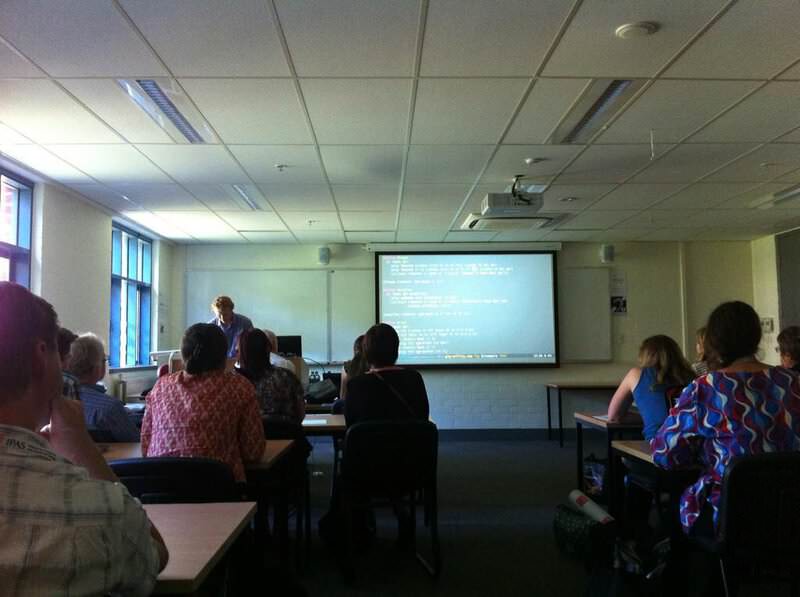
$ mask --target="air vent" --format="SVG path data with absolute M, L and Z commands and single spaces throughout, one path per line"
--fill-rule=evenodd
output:
M 474 213 L 470 213 L 460 226 L 460 230 L 483 231 L 531 230 L 545 227 L 550 227 L 562 222 L 566 218 L 566 214 L 551 214 L 526 217 L 486 217 L 480 214 Z

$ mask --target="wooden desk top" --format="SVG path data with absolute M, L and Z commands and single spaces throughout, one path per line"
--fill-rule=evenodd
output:
M 544 385 L 550 388 L 565 390 L 616 390 L 619 385 L 619 382 L 596 382 L 592 383 L 568 382 L 549 382 Z
M 325 404 L 305 404 L 305 410 L 306 414 L 331 414 L 333 407 L 333 403 L 327 403 Z
M 337 435 L 344 434 L 346 430 L 345 415 L 319 414 L 308 414 L 303 421 L 303 429 L 306 435 L 311 436 Z
M 262 458 L 259 462 L 246 464 L 247 470 L 267 470 L 273 466 L 291 447 L 294 440 L 273 440 L 271 439 L 266 442 L 264 452 Z M 110 461 L 129 458 L 142 458 L 141 443 L 99 443 L 98 446 L 106 461 Z
M 627 455 L 649 463 L 654 464 L 652 453 L 649 442 L 645 440 L 614 440 L 612 443 L 612 448 Z
M 643 425 L 642 419 L 638 414 L 630 413 L 626 416 L 625 420 L 617 423 L 609 423 L 605 414 L 602 415 L 583 412 L 575 412 L 574 415 L 575 420 L 587 425 L 602 429 L 641 429 Z
M 175 593 L 194 593 L 230 547 L 255 514 L 257 505 L 253 502 L 233 502 L 229 503 L 186 504 L 160 504 L 144 505 L 147 514 L 162 535 L 169 551 L 169 560 L 165 569 L 158 575 L 154 594 Z

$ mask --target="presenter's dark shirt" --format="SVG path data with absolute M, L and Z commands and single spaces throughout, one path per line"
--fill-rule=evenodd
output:
M 246 316 L 234 313 L 232 322 L 228 325 L 223 324 L 219 318 L 215 318 L 208 321 L 208 323 L 216 325 L 222 330 L 226 337 L 228 344 L 227 358 L 236 357 L 238 346 L 238 339 L 242 332 L 252 330 L 254 326 L 251 320 Z
M 390 369 L 379 372 L 383 381 L 374 373 L 368 373 L 348 380 L 345 408 L 346 423 L 349 426 L 359 422 L 373 420 L 405 420 L 410 419 L 429 420 L 429 403 L 423 379 L 417 371 L 410 369 Z M 392 392 L 389 386 L 393 387 L 403 400 Z

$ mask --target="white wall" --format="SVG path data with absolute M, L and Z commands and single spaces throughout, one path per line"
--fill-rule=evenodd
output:
M 760 357 L 766 362 L 775 365 L 779 364 L 779 356 L 775 353 L 774 348 L 777 344 L 777 337 L 782 325 L 779 319 L 779 298 L 776 248 L 774 235 L 752 241 L 752 260 L 753 306 L 762 318 L 772 318 L 774 322 L 774 332 L 763 335 L 760 352 Z
M 641 340 L 652 334 L 665 333 L 681 341 L 684 334 L 704 320 L 711 308 L 723 300 L 734 298 L 753 302 L 749 243 L 622 243 L 616 245 L 616 259 L 612 269 L 626 274 L 629 313 L 612 319 L 613 362 L 600 364 L 566 364 L 558 369 L 535 369 L 423 370 L 429 394 L 433 418 L 441 428 L 540 428 L 546 426 L 545 383 L 549 381 L 616 382 L 635 361 Z M 316 246 L 254 245 L 191 245 L 184 247 L 185 259 L 177 258 L 173 266 L 173 279 L 185 278 L 185 270 L 225 267 L 245 269 L 319 269 Z M 599 243 L 565 243 L 558 257 L 558 268 L 599 266 Z M 374 268 L 374 256 L 358 246 L 334 246 L 329 269 Z M 571 396 L 565 400 L 565 424 L 573 426 L 571 414 L 576 409 L 603 410 L 606 397 Z M 180 332 L 172 337 L 177 347 Z M 177 287 L 172 301 L 177 302 Z M 182 264 L 184 276 L 178 276 Z

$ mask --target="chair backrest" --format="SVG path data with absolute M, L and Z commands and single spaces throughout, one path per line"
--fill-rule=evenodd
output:
M 724 551 L 735 557 L 741 557 L 754 564 L 763 563 L 774 567 L 784 565 L 795 566 L 797 555 L 800 551 L 800 452 L 784 452 L 742 456 L 734 458 L 727 468 L 723 480 L 718 525 L 718 539 Z
M 232 471 L 226 464 L 212 459 L 200 458 L 152 457 L 154 458 L 136 458 L 117 460 L 110 463 L 111 468 L 132 495 L 138 498 L 144 503 L 196 503 L 238 501 L 240 497 Z
M 110 431 L 93 428 L 89 428 L 88 431 L 90 436 L 95 443 L 112 443 L 116 441 L 113 435 Z
M 369 421 L 356 424 L 349 428 L 346 434 L 342 465 L 342 478 L 349 486 L 373 495 L 396 495 L 427 487 L 435 487 L 437 471 L 438 449 L 438 431 L 435 425 L 428 421 L 409 420 L 405 421 Z
M 293 422 L 283 417 L 270 415 L 262 416 L 262 420 L 264 431 L 265 439 L 299 439 L 305 437 L 302 424 Z

